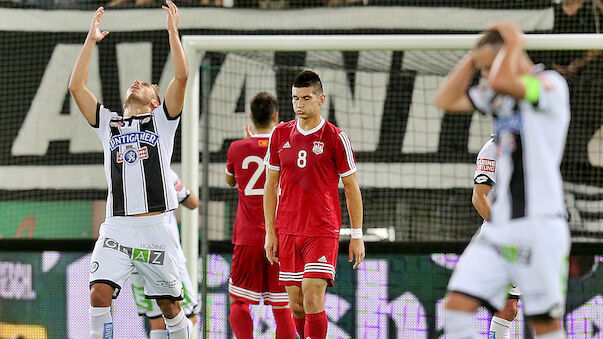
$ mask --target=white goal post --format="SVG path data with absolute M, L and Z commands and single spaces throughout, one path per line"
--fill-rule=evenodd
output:
M 468 50 L 472 48 L 480 36 L 476 34 L 454 35 L 287 35 L 224 35 L 202 36 L 184 36 L 182 40 L 190 71 L 182 117 L 182 180 L 197 195 L 202 172 L 199 165 L 200 139 L 199 141 L 200 91 L 201 78 L 200 69 L 203 53 L 210 51 L 299 51 L 319 50 L 342 51 L 383 50 Z M 526 50 L 584 50 L 603 49 L 603 34 L 526 34 Z M 198 287 L 198 238 L 199 212 L 195 210 L 182 209 L 182 245 L 188 259 L 187 265 L 194 287 Z M 202 211 L 202 217 L 207 217 L 207 211 Z M 200 195 L 200 201 L 208 198 Z M 207 247 L 204 243 L 204 252 L 207 253 Z M 203 227 L 207 228 L 207 223 L 203 222 Z M 207 236 L 206 229 L 203 236 Z

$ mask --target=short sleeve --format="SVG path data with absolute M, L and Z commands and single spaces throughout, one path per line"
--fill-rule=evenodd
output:
M 280 160 L 278 157 L 278 133 L 279 129 L 275 128 L 271 134 L 269 140 L 269 144 L 267 152 L 264 159 L 264 163 L 268 169 L 274 170 L 276 171 L 280 171 Z
M 557 71 L 546 71 L 536 75 L 540 83 L 540 88 L 538 102 L 538 108 L 542 111 L 558 111 L 563 108 L 569 109 L 569 91 L 567 83 L 563 77 Z
M 109 124 L 112 119 L 121 119 L 118 113 L 113 112 L 105 107 L 100 103 L 97 103 L 96 114 L 96 124 L 91 126 L 96 130 L 104 130 Z
M 342 177 L 348 176 L 356 172 L 357 168 L 356 167 L 355 157 L 350 140 L 346 134 L 342 131 L 338 133 L 338 136 L 335 151 L 335 160 L 338 174 Z
M 491 138 L 482 148 L 479 153 L 477 158 L 475 171 L 474 176 L 474 184 L 484 184 L 490 186 L 494 186 L 496 181 L 496 146 Z
M 227 160 L 226 164 L 225 173 L 230 176 L 234 176 L 235 170 L 234 162 L 233 157 L 234 157 L 233 152 L 233 144 L 231 144 L 228 150 L 227 156 Z
M 492 114 L 492 111 L 490 103 L 495 95 L 495 93 L 490 87 L 480 86 L 474 86 L 469 89 L 467 93 L 470 100 L 472 104 L 477 110 L 483 114 L 490 115 Z
M 178 127 L 180 120 L 180 116 L 173 118 L 169 117 L 165 103 L 163 103 L 157 107 L 153 110 L 153 114 L 158 124 L 158 127 L 165 131 L 169 131 L 172 135 Z

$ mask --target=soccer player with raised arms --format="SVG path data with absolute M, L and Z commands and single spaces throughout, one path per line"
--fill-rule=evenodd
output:
M 306 70 L 297 75 L 292 88 L 292 103 L 297 119 L 276 125 L 272 133 L 265 161 L 268 170 L 265 187 L 264 202 L 265 225 L 266 229 L 265 248 L 267 258 L 272 264 L 280 263 L 279 281 L 286 287 L 297 330 L 301 338 L 324 339 L 327 333 L 328 320 L 324 308 L 324 300 L 327 286 L 333 286 L 338 251 L 339 235 L 342 219 L 338 189 L 340 178 L 343 183 L 352 230 L 352 239 L 349 246 L 349 262 L 355 257 L 354 270 L 366 256 L 362 237 L 362 199 L 356 175 L 356 163 L 350 140 L 346 134 L 321 116 L 321 107 L 325 101 L 321 80 L 316 73 Z M 279 197 L 279 182 L 281 193 Z
M 107 36 L 110 32 L 100 30 L 100 21 L 105 9 L 100 7 L 96 12 L 82 49 L 73 69 L 69 85 L 69 89 L 83 115 L 99 137 L 104 151 L 104 167 L 108 188 L 106 218 L 99 231 L 99 236 L 92 254 L 90 276 L 90 338 L 113 338 L 113 325 L 110 306 L 112 299 L 117 297 L 123 285 L 134 269 L 144 278 L 144 293 L 147 298 L 156 299 L 165 320 L 170 339 L 188 339 L 192 329 L 192 322 L 186 318 L 178 300 L 183 300 L 183 288 L 178 272 L 178 242 L 170 234 L 168 212 L 178 207 L 177 193 L 172 181 L 170 165 L 175 133 L 179 123 L 188 75 L 188 66 L 178 31 L 179 11 L 173 2 L 167 1 L 163 9 L 167 14 L 167 27 L 174 74 L 162 103 L 155 86 L 137 80 L 128 88 L 122 116 L 102 105 L 87 87 L 87 79 L 92 53 L 97 43 Z
M 279 283 L 278 275 L 279 271 L 278 265 L 271 265 L 267 260 L 263 246 L 265 237 L 263 199 L 266 172 L 263 160 L 268 149 L 270 133 L 278 121 L 278 102 L 274 96 L 266 92 L 259 92 L 250 101 L 250 118 L 253 123 L 253 130 L 245 130 L 249 135 L 245 139 L 234 141 L 228 149 L 225 180 L 231 187 L 238 186 L 238 204 L 232 241 L 234 246 L 231 274 L 229 282 L 230 308 L 229 322 L 234 333 L 238 339 L 253 339 L 253 325 L 248 304 L 258 304 L 261 297 L 266 305 L 271 305 L 276 324 L 276 339 L 295 339 L 295 327 L 286 290 Z
M 523 49 L 524 38 L 520 29 L 512 23 L 500 22 L 485 31 L 474 50 L 468 53 L 450 73 L 440 87 L 435 99 L 436 105 L 446 111 L 471 113 L 476 109 L 485 114 L 493 115 L 497 150 L 497 182 L 494 188 L 496 196 L 487 222 L 465 250 L 449 282 L 444 313 L 446 335 L 449 339 L 478 338 L 473 322 L 473 313 L 481 304 L 494 311 L 502 309 L 506 298 L 506 288 L 510 282 L 520 287 L 524 314 L 538 338 L 555 339 L 566 338 L 559 320 L 565 308 L 570 242 L 560 168 L 570 117 L 568 86 L 563 77 L 555 71 L 545 71 L 533 63 Z M 469 87 L 477 70 L 481 70 L 488 85 Z

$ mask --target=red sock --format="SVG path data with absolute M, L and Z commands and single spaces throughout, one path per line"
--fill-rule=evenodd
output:
M 305 321 L 305 317 L 303 318 L 297 318 L 293 317 L 296 329 L 297 329 L 297 333 L 299 334 L 300 338 L 305 339 L 304 335 Z
M 328 323 L 327 317 L 325 311 L 321 311 L 323 312 L 312 314 L 306 314 L 306 318 L 305 331 L 306 338 L 317 339 L 324 339 L 326 338 Z
M 290 308 L 286 308 L 278 309 L 272 308 L 276 323 L 276 339 L 295 339 L 295 325 L 293 319 L 292 313 Z
M 253 324 L 248 304 L 237 301 L 230 304 L 230 312 L 229 321 L 234 334 L 235 334 L 238 339 L 253 339 Z

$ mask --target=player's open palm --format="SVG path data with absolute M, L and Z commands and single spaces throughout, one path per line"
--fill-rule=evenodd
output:
M 363 260 L 364 260 L 365 256 L 365 248 L 364 243 L 362 239 L 353 239 L 350 241 L 349 248 L 349 262 L 353 262 L 355 258 L 353 269 L 356 269 Z
M 100 42 L 105 36 L 109 34 L 109 31 L 101 31 L 100 28 L 100 24 L 101 18 L 104 13 L 104 9 L 101 5 L 96 11 L 88 34 L 88 38 L 96 42 Z
M 177 30 L 179 21 L 179 11 L 176 5 L 171 1 L 167 0 L 166 5 L 162 6 L 162 9 L 167 12 L 168 15 L 167 20 L 167 30 L 169 31 L 173 31 Z

